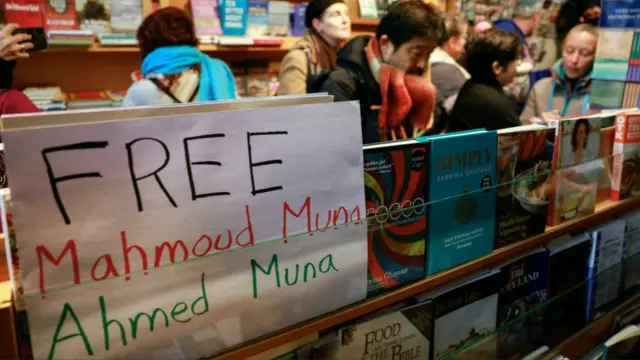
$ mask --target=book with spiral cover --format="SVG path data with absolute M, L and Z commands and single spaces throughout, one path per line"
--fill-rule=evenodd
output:
M 425 244 L 427 232 L 426 205 L 426 190 L 428 163 L 428 147 L 425 143 L 408 142 L 392 143 L 385 146 L 377 145 L 364 147 L 364 165 L 365 195 L 368 224 L 368 296 L 372 296 L 401 285 L 415 281 L 424 277 L 425 257 Z
M 496 169 L 497 135 L 494 130 L 432 138 L 430 142 L 430 154 L 428 189 L 429 198 L 431 203 L 428 208 L 427 269 L 427 276 L 442 271 L 487 254 L 494 249 L 494 240 L 496 199 L 495 185 Z

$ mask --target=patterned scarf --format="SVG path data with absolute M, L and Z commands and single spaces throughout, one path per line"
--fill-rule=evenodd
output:
M 432 116 L 435 107 L 436 91 L 434 85 L 422 76 L 408 75 L 403 71 L 383 62 L 378 41 L 374 36 L 366 46 L 365 51 L 366 57 L 373 75 L 380 87 L 381 91 L 382 103 L 379 111 L 378 120 L 379 133 L 381 141 L 386 141 L 420 136 L 433 127 Z M 407 129 L 411 129 L 411 133 L 407 133 Z

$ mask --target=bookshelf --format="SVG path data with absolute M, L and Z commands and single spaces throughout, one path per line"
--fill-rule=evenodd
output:
M 246 358 L 261 353 L 320 331 L 332 328 L 340 324 L 367 314 L 439 286 L 482 269 L 497 265 L 527 251 L 531 250 L 567 233 L 583 230 L 597 225 L 640 207 L 640 196 L 619 202 L 615 202 L 608 200 L 599 203 L 594 214 L 578 220 L 569 222 L 553 227 L 548 227 L 546 232 L 540 235 L 497 250 L 488 255 L 398 289 L 381 296 L 366 300 L 292 327 L 285 329 L 214 356 L 208 357 L 221 360 Z M 577 341 L 586 349 L 594 348 L 597 343 L 587 343 L 586 339 Z M 595 341 L 592 335 L 591 341 Z

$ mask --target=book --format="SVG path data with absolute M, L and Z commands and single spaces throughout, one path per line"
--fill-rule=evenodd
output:
M 547 138 L 553 135 L 553 130 L 543 126 L 522 126 L 498 131 L 497 164 L 496 214 L 495 247 L 497 249 L 524 239 L 543 233 L 545 229 L 549 199 L 549 191 L 553 150 L 548 147 Z
M 43 18 L 42 1 L 38 0 L 3 0 L 4 10 L 4 19 L 5 23 L 15 23 L 24 28 L 42 28 L 44 25 Z
M 360 13 L 360 17 L 366 19 L 377 19 L 378 17 L 378 12 L 377 5 L 375 0 L 358 0 L 359 7 Z
M 425 271 L 425 245 L 427 234 L 427 213 L 428 144 L 411 142 L 383 146 L 364 146 L 364 172 L 366 215 L 368 226 L 368 268 L 367 289 L 368 296 L 373 296 L 398 286 L 416 281 L 424 277 Z
M 605 168 L 603 160 L 597 158 L 600 151 L 600 131 L 603 115 L 594 115 L 577 118 L 568 118 L 557 121 L 551 121 L 548 126 L 555 128 L 554 153 L 552 168 L 554 172 L 550 194 L 550 205 L 547 225 L 554 226 L 569 220 L 578 219 L 594 213 L 596 202 L 598 186 L 598 180 Z
M 626 227 L 626 221 L 620 219 L 608 223 L 597 228 L 591 231 L 592 244 L 589 261 L 587 303 L 586 308 L 586 318 L 587 322 L 591 321 L 598 310 L 609 303 L 617 299 L 620 292 L 622 281 L 622 263 L 624 254 Z
M 268 0 L 248 0 L 247 30 L 247 36 L 264 36 L 268 34 Z
M 611 200 L 618 201 L 624 199 L 632 195 L 640 192 L 640 176 L 637 175 L 640 171 L 640 112 L 635 112 L 621 113 L 616 116 L 615 133 L 612 163 L 613 168 L 611 192 Z
M 640 211 L 635 211 L 622 217 L 627 222 L 626 243 L 624 256 L 623 283 L 623 291 L 626 291 L 637 288 L 640 283 Z
M 111 2 L 111 32 L 118 33 L 135 34 L 143 19 L 143 15 L 142 0 L 116 0 Z
M 290 7 L 289 2 L 285 1 L 268 1 L 268 35 L 273 36 L 287 36 L 289 33 L 290 23 L 289 19 L 290 11 Z
M 379 316 L 352 326 L 341 328 L 340 333 L 341 345 L 339 359 L 375 359 L 382 360 L 405 359 L 424 359 L 428 356 L 432 342 L 429 340 L 432 311 L 432 303 L 428 301 Z M 325 357 L 318 357 L 318 359 L 325 359 Z
M 110 0 L 75 0 L 79 26 L 81 30 L 91 30 L 94 34 L 111 33 L 110 22 Z
M 64 0 L 62 1 L 57 1 L 53 2 L 49 1 L 43 3 L 44 29 L 48 32 L 52 30 L 78 30 L 78 24 L 74 0 Z
M 219 8 L 222 33 L 225 36 L 243 36 L 246 34 L 247 20 L 247 12 L 248 4 L 247 0 L 220 0 L 218 4 Z
M 195 30 L 197 37 L 221 35 L 222 31 L 220 20 L 218 13 L 218 0 L 190 0 Z
M 623 100 L 626 82 L 620 81 L 614 81 L 595 79 L 592 82 L 592 87 L 590 101 L 590 108 L 595 110 L 612 109 L 620 109 Z
M 546 247 L 549 252 L 549 265 L 547 295 L 549 302 L 545 308 L 543 317 L 544 337 L 544 343 L 552 348 L 558 345 L 586 325 L 586 300 L 587 288 L 586 284 L 588 272 L 588 262 L 591 249 L 591 238 L 587 233 L 575 236 L 565 235 L 551 241 Z
M 429 232 L 427 243 L 427 275 L 431 275 L 487 254 L 493 250 L 495 223 L 495 201 L 496 152 L 497 136 L 495 131 L 483 132 L 436 137 L 430 139 L 428 194 L 431 204 L 428 208 Z
M 431 359 L 436 360 L 451 358 L 455 353 L 455 359 L 462 359 L 493 360 L 497 358 L 497 343 L 494 331 L 496 326 L 500 277 L 500 270 L 496 269 L 445 288 L 430 295 L 434 305 L 433 326 L 433 342 Z M 460 349 L 472 345 L 460 353 Z
M 500 281 L 500 290 L 498 298 L 498 348 L 497 359 L 520 359 L 544 344 L 543 339 L 543 319 L 544 310 L 539 308 L 547 299 L 547 290 L 549 255 L 545 249 L 539 249 L 528 253 L 501 266 Z
M 307 4 L 293 4 L 293 12 L 291 22 L 291 35 L 300 37 L 304 36 L 307 31 L 305 21 L 305 16 Z

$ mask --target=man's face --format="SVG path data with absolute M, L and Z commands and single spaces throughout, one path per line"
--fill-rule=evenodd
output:
M 421 76 L 424 72 L 431 53 L 437 45 L 437 41 L 414 37 L 409 41 L 402 44 L 396 49 L 388 37 L 384 34 L 380 39 L 380 45 L 382 57 L 384 62 L 398 69 L 404 70 L 408 74 L 417 75 Z
M 580 32 L 575 31 L 569 33 L 565 39 L 562 50 L 562 59 L 566 75 L 568 78 L 577 79 L 583 77 L 591 67 L 594 61 L 597 39 L 594 35 L 584 31 Z

